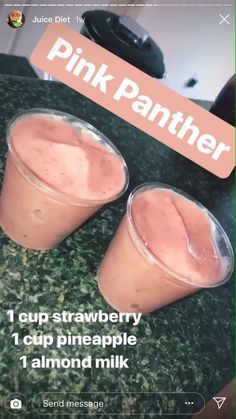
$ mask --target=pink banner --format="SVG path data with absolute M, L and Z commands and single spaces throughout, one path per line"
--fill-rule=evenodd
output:
M 224 178 L 229 176 L 234 166 L 234 128 L 194 103 L 180 95 L 108 51 L 89 40 L 85 37 L 77 33 L 67 26 L 53 23 L 46 30 L 31 56 L 32 64 L 48 73 L 69 86 L 153 137 L 219 177 Z

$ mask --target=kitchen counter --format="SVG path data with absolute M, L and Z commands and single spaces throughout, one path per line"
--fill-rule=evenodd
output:
M 14 346 L 11 337 L 13 330 L 23 334 L 36 333 L 36 325 L 9 324 L 5 311 L 12 309 L 21 312 L 95 311 L 99 310 L 112 311 L 99 294 L 96 282 L 96 270 L 120 221 L 129 191 L 142 182 L 158 181 L 174 185 L 195 197 L 217 217 L 232 240 L 233 236 L 233 175 L 223 181 L 216 177 L 69 88 L 61 84 L 22 77 L 4 76 L 0 75 L 0 175 L 2 179 L 7 148 L 5 138 L 6 124 L 18 111 L 38 107 L 53 108 L 71 113 L 92 124 L 110 138 L 123 154 L 130 170 L 130 184 L 128 192 L 116 202 L 106 206 L 91 220 L 55 249 L 47 251 L 29 251 L 15 244 L 0 231 L 0 269 L 1 275 L 0 292 L 1 320 L 0 337 L 0 410 L 2 418 L 8 417 L 3 408 L 4 398 L 7 394 L 18 391 L 26 396 L 30 407 L 33 396 L 40 392 L 119 391 L 125 392 L 156 391 L 168 392 L 175 391 L 200 392 L 208 400 L 233 377 L 233 287 L 232 280 L 217 289 L 205 290 L 152 314 L 143 317 L 138 327 L 130 325 L 93 324 L 84 326 L 48 324 L 43 327 L 43 333 L 66 334 L 70 333 L 106 334 L 126 331 L 138 337 L 137 347 L 115 350 L 106 350 L 96 347 L 79 350 L 70 347 L 45 349 Z M 123 354 L 130 359 L 130 370 L 77 370 L 66 369 L 62 370 L 22 369 L 19 357 L 26 353 L 31 359 L 43 354 L 49 357 L 71 358 L 80 355 L 105 356 L 113 353 Z M 142 408 L 139 418 L 146 412 L 154 415 L 155 409 L 151 403 Z M 112 400 L 113 411 L 119 408 L 118 396 L 113 395 Z M 127 417 L 136 396 L 134 395 L 126 409 Z M 167 406 L 170 412 L 175 413 L 174 403 Z M 34 418 L 33 412 L 26 417 Z
M 1 53 L 0 56 L 0 73 L 2 74 L 28 77 L 33 78 L 38 78 L 37 74 L 36 73 L 30 64 L 27 58 L 19 56 L 17 56 L 6 54 Z

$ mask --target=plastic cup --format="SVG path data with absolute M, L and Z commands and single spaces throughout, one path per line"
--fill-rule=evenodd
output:
M 168 185 L 157 183 L 148 183 L 142 185 L 134 190 L 129 197 L 127 205 L 127 210 L 98 270 L 98 285 L 101 293 L 107 303 L 117 310 L 123 312 L 132 312 L 149 313 L 159 309 L 182 298 L 194 293 L 202 288 L 210 288 L 217 287 L 226 282 L 231 276 L 233 269 L 233 253 L 231 245 L 227 236 L 220 224 L 210 212 L 199 203 L 189 196 L 181 191 Z M 218 250 L 218 260 L 221 261 L 219 273 L 214 282 L 205 282 L 200 284 L 190 277 L 182 276 L 165 264 L 153 254 L 140 235 L 134 223 L 133 210 L 133 201 L 136 196 L 152 189 L 155 190 L 168 190 L 176 193 L 195 203 L 199 208 L 208 218 L 214 233 L 214 241 Z M 173 246 L 173 255 L 176 249 Z M 162 223 L 162 219 L 156 221 Z
M 128 182 L 128 172 L 126 164 L 122 156 L 113 144 L 101 133 L 91 125 L 71 115 L 59 111 L 44 109 L 32 109 L 31 111 L 23 112 L 15 116 L 10 122 L 7 129 L 8 152 L 0 201 L 0 221 L 2 229 L 12 240 L 26 248 L 37 249 L 48 249 L 54 247 L 69 235 L 105 204 L 114 200 L 121 196 L 127 188 Z M 109 199 L 84 199 L 66 194 L 47 184 L 28 167 L 18 155 L 13 143 L 11 135 L 12 127 L 21 119 L 30 116 L 37 116 L 51 118 L 65 122 L 72 125 L 77 131 L 87 135 L 99 142 L 111 152 L 116 154 L 119 158 L 124 172 L 124 183 L 122 189 L 113 196 L 109 196 Z

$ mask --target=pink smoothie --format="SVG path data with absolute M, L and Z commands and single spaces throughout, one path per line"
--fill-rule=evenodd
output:
M 125 182 L 125 173 L 119 157 L 107 146 L 98 141 L 85 131 L 79 132 L 71 125 L 58 119 L 38 116 L 29 116 L 18 121 L 12 128 L 11 134 L 12 138 L 12 144 L 21 160 L 33 173 L 50 186 L 71 196 L 87 200 L 110 200 L 122 190 Z
M 98 282 L 100 291 L 107 302 L 114 308 L 120 311 L 129 312 L 135 311 L 145 313 L 151 312 L 193 293 L 204 287 L 211 287 L 218 286 L 227 279 L 232 271 L 233 255 L 229 241 L 222 228 L 205 208 L 170 188 L 163 188 L 150 184 L 150 186 L 139 187 L 130 197 L 127 206 L 127 213 L 123 218 L 119 227 L 98 270 Z M 219 239 L 223 249 L 222 254 L 218 247 Z
M 133 199 L 132 212 L 133 220 L 138 233 L 146 246 L 159 261 L 176 274 L 189 279 L 194 283 L 198 284 L 211 283 L 217 281 L 219 276 L 220 265 L 217 248 L 214 242 L 214 238 L 213 225 L 209 218 L 200 207 L 193 202 L 178 194 L 169 190 L 148 190 L 138 195 Z
M 0 213 L 1 227 L 10 238 L 25 247 L 36 249 L 45 249 L 54 247 L 83 223 L 105 204 L 119 197 L 126 189 L 128 178 L 126 165 L 122 157 L 112 144 L 99 132 L 84 122 L 74 117 L 57 111 L 34 110 L 22 115 L 13 122 L 8 130 L 8 141 L 9 147 L 0 202 Z

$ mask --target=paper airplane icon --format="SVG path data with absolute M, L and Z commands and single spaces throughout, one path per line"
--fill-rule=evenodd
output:
M 213 399 L 217 404 L 218 409 L 220 410 L 226 400 L 226 397 L 213 397 Z

